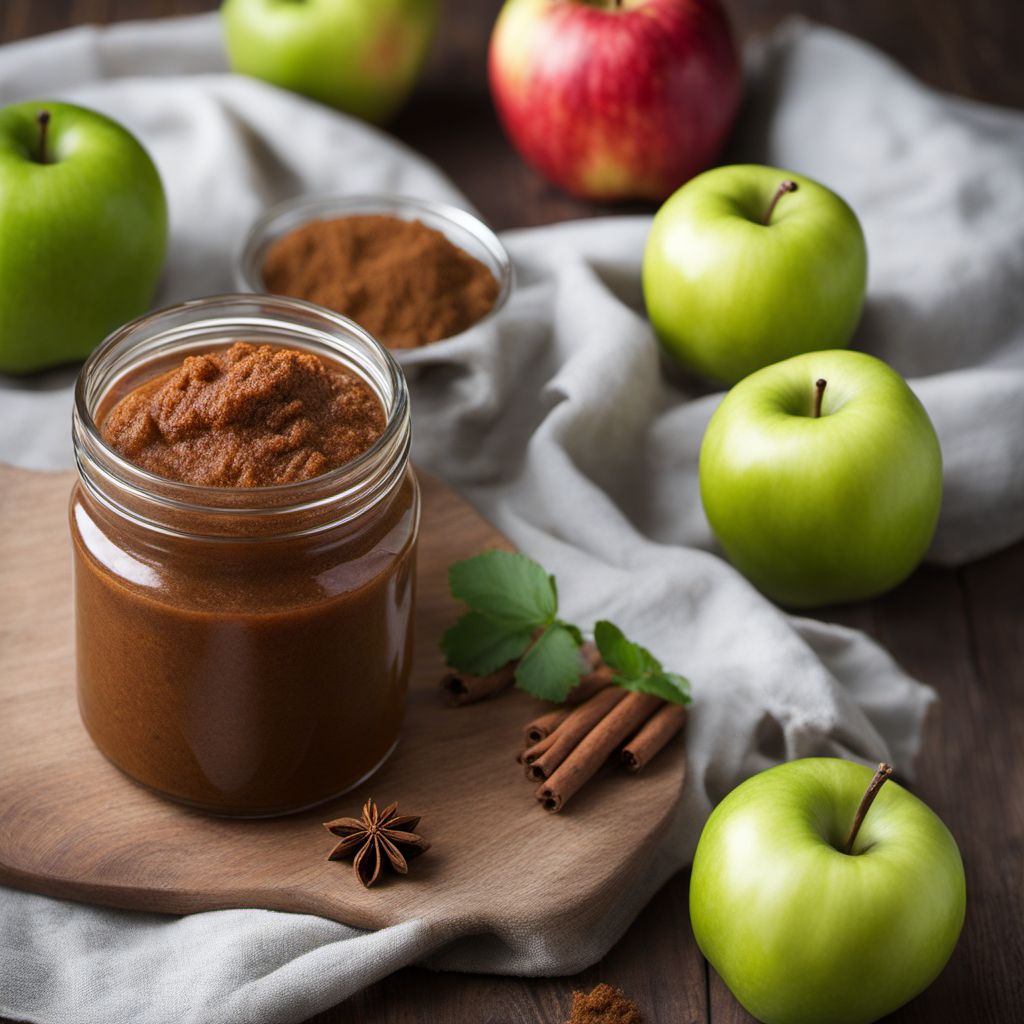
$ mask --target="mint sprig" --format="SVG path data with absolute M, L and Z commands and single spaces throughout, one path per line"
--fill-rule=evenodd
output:
M 578 628 L 558 619 L 558 594 L 554 578 L 525 555 L 494 549 L 450 566 L 449 579 L 451 594 L 470 608 L 443 636 L 441 644 L 447 663 L 460 672 L 485 675 L 519 658 L 515 676 L 517 686 L 544 700 L 561 701 L 578 682 L 585 667 L 579 653 L 583 638 Z
M 691 700 L 688 680 L 678 674 L 665 671 L 659 661 L 645 648 L 628 640 L 617 626 L 606 620 L 597 622 L 594 630 L 595 642 L 604 661 L 613 671 L 613 683 L 631 691 L 646 693 L 674 703 L 689 704 Z
M 522 659 L 516 669 L 515 682 L 518 687 L 541 699 L 560 703 L 577 684 L 585 669 L 579 651 L 581 640 L 575 627 L 556 621 L 544 631 Z
M 533 637 L 533 629 L 511 629 L 495 622 L 478 612 L 472 611 L 463 616 L 442 637 L 442 647 L 448 664 L 462 672 L 480 675 L 486 675 L 519 658 L 528 647 Z
M 449 583 L 452 595 L 466 604 L 469 610 L 442 637 L 441 645 L 447 664 L 460 672 L 484 676 L 517 659 L 515 685 L 541 699 L 561 703 L 588 668 L 579 654 L 584 638 L 577 627 L 558 618 L 558 597 L 555 579 L 526 555 L 500 550 L 491 550 L 450 566 Z M 614 671 L 613 682 L 629 690 L 647 693 L 675 703 L 690 704 L 689 683 L 684 677 L 664 670 L 660 662 L 646 649 L 628 640 L 614 624 L 602 619 L 594 628 L 595 643 L 606 665 Z
M 449 568 L 449 584 L 452 595 L 495 623 L 513 629 L 534 629 L 550 624 L 557 613 L 558 600 L 554 581 L 539 564 L 522 554 L 495 549 L 454 564 Z

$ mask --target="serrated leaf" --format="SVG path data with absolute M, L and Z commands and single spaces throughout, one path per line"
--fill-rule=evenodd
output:
M 595 642 L 606 664 L 628 678 L 640 677 L 644 672 L 661 671 L 661 665 L 646 649 L 628 640 L 617 626 L 603 619 L 595 625 Z
M 570 632 L 578 647 L 582 646 L 584 642 L 583 634 L 578 627 L 570 623 L 559 620 L 558 624 Z
M 660 662 L 645 648 L 628 640 L 615 624 L 602 620 L 595 625 L 595 642 L 605 663 L 614 670 L 613 683 L 631 691 L 646 693 L 674 703 L 690 704 L 689 683 L 685 678 L 674 673 L 664 671 Z
M 448 665 L 460 672 L 482 675 L 495 671 L 523 654 L 532 639 L 533 629 L 510 629 L 476 612 L 468 612 L 442 635 L 441 647 Z
M 561 702 L 578 682 L 581 674 L 581 660 L 579 656 L 579 645 L 572 631 L 558 622 L 548 627 L 521 660 L 516 671 L 516 686 L 543 700 Z
M 691 703 L 688 680 L 673 673 L 659 672 L 648 672 L 638 677 L 628 678 L 617 675 L 613 676 L 613 683 L 631 691 L 645 693 L 673 703 L 686 705 Z
M 553 622 L 557 611 L 557 595 L 552 579 L 541 566 L 524 555 L 495 549 L 451 565 L 449 572 L 449 583 L 452 596 L 466 603 L 470 609 L 511 630 L 533 630 Z
M 626 671 L 624 663 L 629 657 L 628 642 L 621 630 L 609 621 L 601 620 L 596 623 L 594 629 L 595 643 L 605 664 L 614 669 Z

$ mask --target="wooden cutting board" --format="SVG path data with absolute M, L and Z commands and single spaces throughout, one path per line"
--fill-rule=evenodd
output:
M 473 706 L 449 709 L 437 689 L 442 668 L 436 640 L 458 612 L 447 593 L 446 570 L 452 561 L 507 542 L 455 493 L 435 479 L 424 478 L 416 650 L 407 721 L 398 750 L 381 772 L 360 789 L 311 811 L 273 820 L 239 821 L 205 816 L 163 800 L 132 783 L 96 751 L 79 721 L 74 688 L 69 544 L 66 515 L 73 475 L 33 473 L 0 467 L 0 882 L 50 895 L 134 909 L 178 913 L 243 906 L 311 913 L 372 929 L 414 919 L 430 921 L 450 934 L 529 928 L 565 914 L 599 917 L 608 895 L 644 870 L 682 790 L 684 751 L 678 740 L 636 778 L 609 767 L 558 816 L 542 811 L 515 760 L 522 728 L 541 705 L 515 691 Z M 390 879 L 368 891 L 355 882 L 350 864 L 326 860 L 335 840 L 320 824 L 336 816 L 356 814 L 367 795 L 423 816 L 420 831 L 433 845 L 404 879 Z

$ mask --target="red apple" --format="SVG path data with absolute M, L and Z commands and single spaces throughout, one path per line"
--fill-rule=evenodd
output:
M 662 199 L 711 162 L 727 137 L 741 95 L 741 74 L 728 19 L 718 0 L 506 0 L 491 37 L 489 71 L 492 95 L 506 130 L 524 158 L 552 181 L 580 197 L 605 200 L 632 198 Z

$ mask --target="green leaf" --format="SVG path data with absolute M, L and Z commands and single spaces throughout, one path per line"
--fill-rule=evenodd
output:
M 576 643 L 578 648 L 584 644 L 584 638 L 580 629 L 575 625 L 558 620 L 557 624 L 569 631 Z
M 650 672 L 634 678 L 626 678 L 616 674 L 613 678 L 614 683 L 630 691 L 646 693 L 667 701 L 680 704 L 691 704 L 688 681 L 683 677 L 673 673 L 659 672 Z
M 627 639 L 619 628 L 610 622 L 602 620 L 595 625 L 595 642 L 605 663 L 628 678 L 638 677 L 647 672 L 661 669 L 660 663 L 645 649 Z
M 595 625 L 595 642 L 605 663 L 614 670 L 613 683 L 631 691 L 646 693 L 674 703 L 687 704 L 691 702 L 688 681 L 680 675 L 665 671 L 659 661 L 645 648 L 628 640 L 619 628 L 603 619 Z
M 541 566 L 524 555 L 495 549 L 451 565 L 449 572 L 449 582 L 452 595 L 467 604 L 470 609 L 511 630 L 533 630 L 552 623 L 557 611 L 557 595 L 552 579 Z
M 512 630 L 476 612 L 469 612 L 460 618 L 442 637 L 441 646 L 447 664 L 459 672 L 483 675 L 494 671 L 523 654 L 532 639 L 533 628 Z
M 583 668 L 579 653 L 579 645 L 573 631 L 559 622 L 549 626 L 520 661 L 516 671 L 516 686 L 541 699 L 560 702 L 578 682 Z

